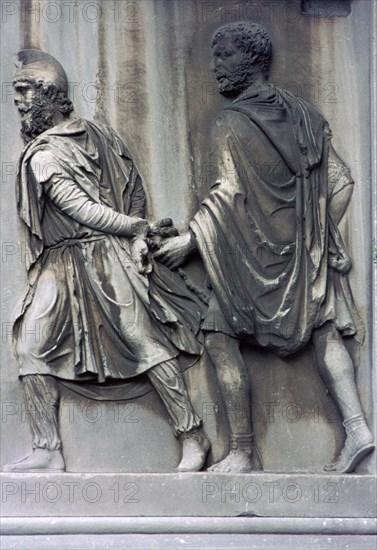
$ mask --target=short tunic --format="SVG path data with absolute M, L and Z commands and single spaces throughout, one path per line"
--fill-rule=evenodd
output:
M 25 152 L 21 160 L 18 192 L 20 217 L 24 222 L 29 244 L 29 273 L 30 287 L 15 324 L 14 336 L 21 374 L 49 374 L 65 380 L 87 380 L 126 379 L 141 374 L 156 365 L 177 357 L 181 352 L 198 357 L 202 349 L 198 334 L 204 305 L 187 287 L 179 275 L 154 262 L 152 275 L 140 274 L 132 256 L 134 239 L 130 235 L 129 225 L 132 216 L 144 217 L 145 201 L 140 177 L 119 137 L 110 129 L 78 119 L 73 119 L 42 134 Z

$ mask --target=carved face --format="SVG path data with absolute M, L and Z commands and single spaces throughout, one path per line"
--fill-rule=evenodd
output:
M 22 117 L 24 117 L 30 110 L 35 100 L 37 92 L 35 87 L 31 83 L 23 81 L 16 81 L 14 84 L 15 95 L 14 96 L 14 102 Z
M 242 91 L 248 87 L 250 83 L 252 72 L 252 66 L 247 56 L 236 46 L 230 38 L 225 38 L 218 42 L 213 49 L 213 71 L 218 82 L 218 88 L 220 93 L 225 94 Z
M 53 126 L 53 121 L 54 107 L 53 103 L 44 93 L 45 90 L 42 84 L 33 83 L 26 80 L 21 80 L 14 82 L 15 93 L 14 102 L 21 116 L 21 134 L 25 142 L 29 142 L 47 129 Z

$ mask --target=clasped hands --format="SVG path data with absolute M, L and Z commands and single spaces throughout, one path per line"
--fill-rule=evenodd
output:
M 165 218 L 158 221 L 150 223 L 140 218 L 135 218 L 133 225 L 135 229 L 135 234 L 130 243 L 130 249 L 131 257 L 139 272 L 146 275 L 152 272 L 153 268 L 153 259 L 157 260 L 171 269 L 175 269 L 181 265 L 195 247 L 195 242 L 193 236 L 190 232 L 180 235 L 174 226 L 171 218 Z

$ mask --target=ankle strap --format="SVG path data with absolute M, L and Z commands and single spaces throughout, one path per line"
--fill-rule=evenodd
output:
M 255 435 L 252 433 L 247 434 L 241 433 L 243 434 L 232 434 L 230 438 L 230 446 L 231 450 L 249 450 L 255 446 Z

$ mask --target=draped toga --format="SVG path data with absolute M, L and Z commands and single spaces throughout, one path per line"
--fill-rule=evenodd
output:
M 225 327 L 213 325 L 211 330 L 227 332 L 272 350 L 282 356 L 295 352 L 307 343 L 314 329 L 331 320 L 344 335 L 357 335 L 359 340 L 363 340 L 364 328 L 353 301 L 347 275 L 329 267 L 330 257 L 343 258 L 347 253 L 334 216 L 336 202 L 344 199 L 353 183 L 349 170 L 331 146 L 331 132 L 327 121 L 313 106 L 283 90 L 269 84 L 261 91 L 243 94 L 221 112 L 213 123 L 210 168 L 218 172 L 209 194 L 189 226 L 194 233 L 213 290 L 215 302 L 223 316 Z

